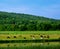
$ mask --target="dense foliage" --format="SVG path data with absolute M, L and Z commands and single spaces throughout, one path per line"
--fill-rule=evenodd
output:
M 13 13 L 4 12 L 0 12 L 0 31 L 38 31 L 42 30 L 40 31 L 47 30 L 60 30 L 60 20 L 51 19 L 40 16 L 37 16 L 25 14 Z

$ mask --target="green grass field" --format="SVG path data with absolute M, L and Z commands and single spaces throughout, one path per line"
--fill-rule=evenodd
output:
M 13 43 L 8 43 L 0 44 L 0 49 L 60 49 L 60 43 L 59 42 L 55 42 L 51 43 L 52 42 L 48 43 L 15 43 L 11 44 Z
M 0 40 L 30 40 L 43 39 L 59 39 L 60 37 L 60 31 L 0 31 Z
M 0 31 L 0 34 L 60 34 L 60 31 Z

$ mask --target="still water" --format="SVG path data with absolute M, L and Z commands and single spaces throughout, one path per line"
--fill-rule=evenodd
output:
M 60 49 L 60 42 L 45 42 L 43 43 L 0 43 L 0 49 Z

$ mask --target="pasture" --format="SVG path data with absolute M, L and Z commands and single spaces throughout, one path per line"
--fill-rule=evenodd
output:
M 36 40 L 39 39 L 37 40 L 42 39 L 60 39 L 60 31 L 0 31 L 0 40 Z
M 60 43 L 58 42 L 49 42 L 45 43 L 12 43 L 14 44 L 10 43 L 6 43 L 0 44 L 0 49 L 60 49 Z

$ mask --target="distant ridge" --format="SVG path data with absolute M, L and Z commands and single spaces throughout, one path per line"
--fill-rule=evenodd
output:
M 41 16 L 30 15 L 30 14 L 21 14 L 21 13 L 10 13 L 10 12 L 2 12 L 2 11 L 0 11 L 0 27 L 2 28 L 0 30 L 4 30 L 5 29 L 5 30 L 11 30 L 14 31 L 14 30 L 19 30 L 20 31 L 20 30 L 44 30 L 45 29 L 45 30 L 60 30 L 60 28 L 58 27 L 60 25 L 60 20 L 52 19 L 51 18 L 46 18 Z M 53 26 L 55 26 L 53 27 Z M 52 27 L 50 28 L 50 27 Z M 14 28 L 16 28 L 14 29 Z M 56 29 L 56 28 L 58 28 Z M 3 27 L 4 26 L 4 27 Z M 10 28 L 11 27 L 11 28 Z M 55 28 L 54 27 L 55 27 Z M 52 29 L 51 29 L 52 28 Z

